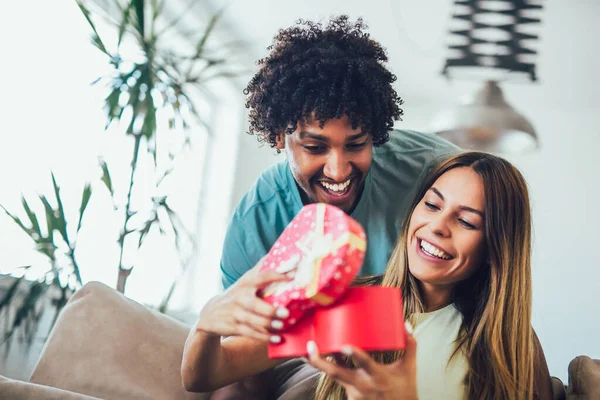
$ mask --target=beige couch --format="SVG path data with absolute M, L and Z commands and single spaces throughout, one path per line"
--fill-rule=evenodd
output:
M 187 327 L 169 317 L 152 311 L 99 283 L 89 283 L 74 295 L 61 314 L 48 340 L 28 383 L 0 377 L 0 399 L 126 399 L 188 399 L 265 398 L 264 392 L 251 394 L 246 388 L 243 396 L 233 388 L 213 394 L 194 394 L 185 392 L 181 385 L 179 371 L 184 344 L 188 331 Z M 569 366 L 569 385 L 565 388 L 560 380 L 554 378 L 555 399 L 600 399 L 600 361 L 578 356 Z M 278 389 L 267 397 L 281 400 L 303 399 L 308 397 L 315 377 L 315 370 L 297 363 L 296 374 L 284 378 L 276 384 Z

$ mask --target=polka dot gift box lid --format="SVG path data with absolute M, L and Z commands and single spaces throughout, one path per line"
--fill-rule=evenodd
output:
M 310 309 L 318 305 L 326 306 L 334 303 L 345 291 L 358 274 L 362 266 L 366 249 L 366 236 L 360 224 L 337 207 L 322 203 L 317 203 L 304 206 L 282 233 L 265 258 L 260 270 L 274 270 L 288 275 L 292 281 L 280 283 L 274 283 L 264 288 L 261 294 L 265 300 L 277 307 L 287 307 L 291 315 L 284 322 L 284 329 L 293 325 Z

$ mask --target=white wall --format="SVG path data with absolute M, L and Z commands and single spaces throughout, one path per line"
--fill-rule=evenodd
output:
M 508 87 L 505 91 L 509 101 L 530 119 L 539 133 L 541 144 L 540 150 L 532 154 L 508 157 L 522 172 L 529 183 L 533 208 L 534 229 L 533 280 L 533 324 L 544 348 L 551 374 L 560 378 L 566 383 L 568 362 L 581 354 L 600 359 L 600 299 L 600 261 L 595 257 L 597 244 L 600 240 L 600 208 L 598 204 L 600 197 L 600 162 L 597 158 L 600 145 L 600 118 L 594 108 L 573 110 L 537 108 L 514 95 L 518 89 Z M 258 148 L 255 138 L 240 136 L 237 173 L 233 198 L 236 202 L 250 186 L 263 169 L 278 159 L 268 147 Z M 428 103 L 408 97 L 405 105 L 405 120 L 396 125 L 400 128 L 426 130 L 430 120 L 443 105 Z
M 600 262 L 595 255 L 600 236 L 597 226 L 600 221 L 600 211 L 597 200 L 600 196 L 598 148 L 600 148 L 600 120 L 596 111 L 590 108 L 575 111 L 559 110 L 551 114 L 549 110 L 531 109 L 527 114 L 537 121 L 537 126 L 542 136 L 542 151 L 529 157 L 514 157 L 513 161 L 521 168 L 530 185 L 534 221 L 533 285 L 534 300 L 533 309 L 533 323 L 544 347 L 551 372 L 563 379 L 567 377 L 567 365 L 575 357 L 582 354 L 600 359 L 600 302 L 597 296 L 600 292 Z

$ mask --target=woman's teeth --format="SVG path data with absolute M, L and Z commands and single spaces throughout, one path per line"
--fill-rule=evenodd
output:
M 421 248 L 425 253 L 430 255 L 441 259 L 448 260 L 452 258 L 452 257 L 436 247 L 429 243 L 424 240 L 420 240 L 420 246 Z
M 332 184 L 325 182 L 321 181 L 320 184 L 329 191 L 340 194 L 341 193 L 345 192 L 351 182 L 351 178 L 345 181 L 345 182 L 337 184 Z

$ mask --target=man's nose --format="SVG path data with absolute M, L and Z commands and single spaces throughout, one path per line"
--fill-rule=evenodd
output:
M 339 183 L 345 181 L 350 175 L 352 171 L 352 166 L 349 159 L 341 152 L 336 152 L 334 151 L 329 154 L 327 161 L 324 168 L 324 172 L 325 176 Z

